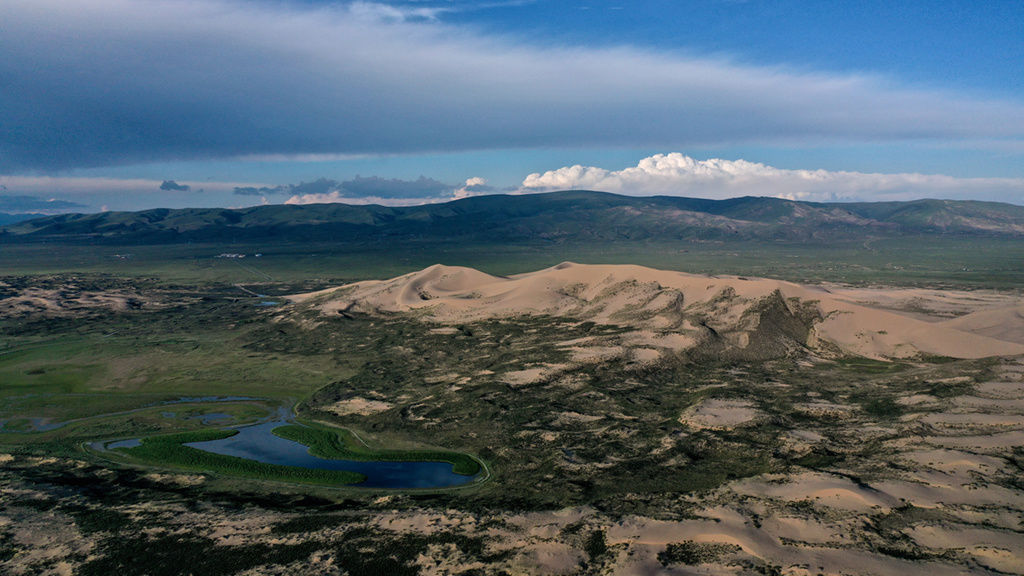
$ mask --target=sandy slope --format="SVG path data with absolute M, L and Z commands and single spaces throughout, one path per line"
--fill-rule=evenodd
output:
M 979 334 L 1001 340 L 1024 344 L 1024 303 L 1013 306 L 975 312 L 941 323 L 943 327 Z
M 923 354 L 970 358 L 1024 353 L 1024 323 L 1018 306 L 1016 316 L 989 309 L 949 321 L 928 322 L 887 310 L 861 305 L 852 297 L 821 288 L 768 279 L 696 275 L 629 265 L 585 265 L 566 263 L 546 269 L 505 278 L 497 277 L 469 268 L 438 265 L 389 280 L 364 282 L 290 298 L 296 302 L 306 302 L 329 314 L 348 313 L 417 312 L 431 320 L 447 324 L 528 314 L 545 314 L 635 327 L 660 334 L 681 334 L 689 337 L 679 339 L 683 348 L 709 328 L 742 349 L 765 316 L 756 312 L 773 299 L 781 314 L 807 319 L 809 313 L 817 316 L 804 344 L 815 350 L 837 345 L 843 351 L 873 358 L 907 357 Z M 875 295 L 898 301 L 898 289 L 887 293 L 877 291 Z

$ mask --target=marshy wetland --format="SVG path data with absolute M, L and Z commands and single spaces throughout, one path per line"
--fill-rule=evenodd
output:
M 616 281 L 589 296 L 583 286 L 565 292 L 571 298 L 622 303 L 624 314 L 597 320 L 551 313 L 435 320 L 416 312 L 324 309 L 326 302 L 285 301 L 283 296 L 312 292 L 343 283 L 302 279 L 245 286 L 286 304 L 263 308 L 232 283 L 186 282 L 98 275 L 4 278 L 4 302 L 52 291 L 54 308 L 5 308 L 0 366 L 0 420 L 0 567 L 8 573 L 148 573 L 265 574 L 315 572 L 327 574 L 592 574 L 701 573 L 784 574 L 1021 573 L 1024 542 L 1024 361 L 1020 356 L 961 358 L 916 353 L 886 360 L 794 344 L 817 319 L 792 305 L 728 295 L 703 300 L 687 294 L 678 326 L 662 325 L 650 305 L 633 306 Z M 312 470 L 289 477 L 269 462 L 189 460 L 196 443 L 225 441 L 261 427 L 295 456 L 331 459 L 432 462 L 465 484 L 437 489 L 350 485 L 362 477 Z M 968 322 L 970 314 L 1018 305 L 1014 292 L 917 289 L 904 301 L 884 290 L 861 286 L 843 297 L 910 318 Z M 277 422 L 280 407 L 298 399 L 294 424 Z M 423 285 L 415 298 L 441 298 L 437 285 Z M 111 295 L 101 306 L 82 301 L 81 293 Z M 889 334 L 875 334 L 863 349 L 876 350 Z M 707 327 L 720 338 L 701 341 L 692 337 Z M 139 445 L 109 444 L 137 438 Z M 116 303 L 138 298 L 135 308 Z

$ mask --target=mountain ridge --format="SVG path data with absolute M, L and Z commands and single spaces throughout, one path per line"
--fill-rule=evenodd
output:
M 407 239 L 589 240 L 740 239 L 810 241 L 838 238 L 931 234 L 1024 236 L 1024 207 L 994 202 L 940 200 L 929 199 L 901 202 L 820 203 L 751 196 L 720 200 L 665 196 L 637 197 L 581 190 L 537 194 L 477 196 L 443 203 L 404 207 L 341 204 L 271 205 L 237 209 L 206 208 L 154 209 L 135 212 L 110 212 L 49 216 L 3 226 L 0 234 L 6 241 L 67 240 L 71 241 L 153 243 L 220 241 L 228 239 L 337 240 L 345 241 Z

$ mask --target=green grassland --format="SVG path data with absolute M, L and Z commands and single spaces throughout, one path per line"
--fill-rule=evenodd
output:
M 41 315 L 0 319 L 0 446 L 15 453 L 80 454 L 80 446 L 99 439 L 151 436 L 171 432 L 203 434 L 211 427 L 251 423 L 308 396 L 327 383 L 350 376 L 366 357 L 357 349 L 344 350 L 303 336 L 301 329 L 292 331 L 306 347 L 299 353 L 281 354 L 256 350 L 269 340 L 289 339 L 289 333 L 269 329 L 275 308 L 254 306 L 255 298 L 230 285 L 184 286 L 151 280 L 123 281 L 104 276 L 76 275 L 39 278 L 34 285 L 70 292 L 130 289 L 152 299 L 140 311 L 86 310 L 66 316 Z M 165 440 L 132 452 L 130 461 L 251 478 L 262 477 L 309 482 L 322 480 L 331 485 L 351 484 L 354 480 L 329 474 L 299 475 L 264 466 L 250 469 L 219 457 L 197 458 L 194 449 L 173 450 Z M 403 444 L 403 452 L 378 452 L 356 446 L 345 454 L 358 459 L 426 459 L 451 462 L 461 474 L 474 475 L 480 466 L 475 459 L 455 452 L 424 449 L 428 442 Z M 25 276 L 8 279 L 7 290 L 30 285 Z M 322 440 L 331 433 L 319 426 L 322 435 L 311 439 Z M 206 421 L 207 413 L 228 417 Z M 217 397 L 233 401 L 198 401 Z M 163 463 L 156 455 L 168 456 Z
M 392 277 L 439 263 L 476 267 L 492 274 L 506 275 L 539 269 L 567 261 L 600 264 L 633 264 L 698 273 L 749 275 L 799 281 L 999 288 L 1017 288 L 1024 283 L 1024 243 L 1017 237 L 928 236 L 808 242 L 723 240 L 648 241 L 624 239 L 608 243 L 523 241 L 512 243 L 478 243 L 412 240 L 394 244 L 372 242 L 268 243 L 252 242 L 123 246 L 66 244 L 8 244 L 0 252 L 0 269 L 6 275 L 90 273 L 199 285 L 244 283 L 259 286 L 258 293 L 282 294 L 293 288 L 317 288 L 355 280 Z M 216 258 L 221 253 L 247 253 L 244 259 Z

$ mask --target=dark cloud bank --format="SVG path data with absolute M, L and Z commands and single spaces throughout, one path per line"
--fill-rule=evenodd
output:
M 0 195 L 0 212 L 13 213 L 48 213 L 63 212 L 86 208 L 85 205 L 69 201 L 50 199 L 46 199 L 25 195 Z
M 191 190 L 191 188 L 189 185 L 185 185 L 179 184 L 172 180 L 166 180 L 160 185 L 159 189 L 163 191 L 176 191 L 187 192 Z
M 255 155 L 404 153 L 556 146 L 627 146 L 672 149 L 725 143 L 774 142 L 797 143 L 907 141 L 969 143 L 985 139 L 1019 144 L 1024 135 L 1024 103 L 904 87 L 870 76 L 819 74 L 626 48 L 544 47 L 428 21 L 401 21 L 358 12 L 347 6 L 205 0 L 123 1 L 6 0 L 0 3 L 0 79 L 0 171 L 51 171 L 79 167 Z

